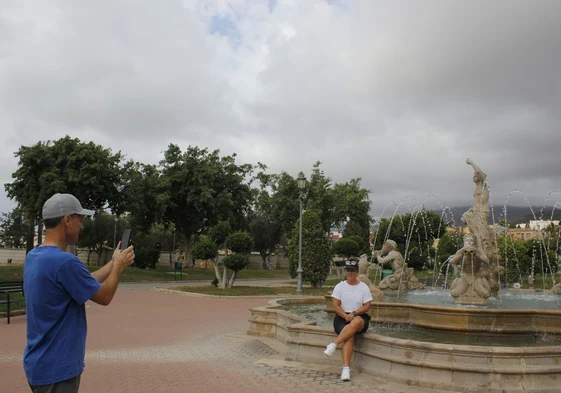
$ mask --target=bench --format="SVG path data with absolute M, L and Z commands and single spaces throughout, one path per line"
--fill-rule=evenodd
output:
M 23 281 L 0 281 L 0 296 L 3 296 L 0 299 L 0 304 L 7 304 L 7 323 L 10 324 L 10 312 L 11 304 L 16 303 L 25 302 L 25 297 L 19 297 L 15 298 L 10 296 L 12 294 L 16 294 L 20 293 L 24 296 Z

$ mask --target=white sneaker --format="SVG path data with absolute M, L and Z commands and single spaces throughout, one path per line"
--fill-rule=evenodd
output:
M 347 366 L 343 366 L 342 371 L 341 377 L 341 381 L 349 381 L 351 380 L 350 375 L 350 367 Z
M 328 356 L 329 357 L 333 355 L 336 350 L 337 346 L 335 343 L 329 343 L 324 351 L 324 354 Z

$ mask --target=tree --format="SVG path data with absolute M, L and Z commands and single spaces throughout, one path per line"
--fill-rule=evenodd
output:
M 314 288 L 321 288 L 329 273 L 332 255 L 322 224 L 319 212 L 313 210 L 307 209 L 302 218 L 302 255 L 303 281 L 310 282 Z M 298 264 L 299 242 L 299 224 L 297 221 L 288 245 L 289 255 L 289 265 L 291 277 L 296 277 L 296 272 Z
M 362 254 L 371 254 L 369 239 L 369 229 L 360 227 L 356 221 L 350 220 L 343 233 L 344 238 L 351 239 L 355 241 L 359 246 L 358 256 Z
M 308 209 L 315 210 L 319 216 L 324 233 L 327 234 L 335 222 L 334 212 L 335 204 L 334 196 L 331 187 L 331 179 L 327 177 L 322 169 L 320 167 L 322 162 L 318 161 L 313 166 L 312 174 L 306 188 L 306 208 Z
M 531 251 L 531 243 L 520 240 L 515 240 L 508 236 L 498 240 L 498 246 L 502 264 L 505 266 L 507 283 L 519 282 L 520 283 L 531 274 L 532 266 L 532 258 L 529 254 Z
M 104 249 L 112 249 L 115 227 L 115 216 L 102 211 L 98 211 L 92 219 L 88 218 L 83 221 L 83 229 L 80 233 L 78 244 L 79 247 L 87 248 L 89 250 L 87 260 L 87 264 L 90 265 L 90 255 L 95 252 L 97 255 L 97 259 L 96 264 L 99 265 L 101 255 Z
M 57 192 L 64 193 L 70 193 L 77 197 L 86 208 L 99 209 L 106 207 L 113 208 L 119 205 L 122 197 L 119 191 L 118 186 L 120 179 L 120 166 L 122 158 L 120 152 L 113 154 L 110 149 L 106 149 L 92 142 L 84 143 L 78 139 L 67 136 L 56 141 L 40 142 L 33 146 L 21 146 L 15 155 L 18 159 L 18 169 L 11 175 L 15 180 L 11 183 L 6 183 L 5 187 L 8 197 L 17 201 L 19 206 L 27 215 L 29 231 L 27 241 L 27 251 L 33 247 L 33 228 L 36 220 L 40 218 L 42 207 L 45 201 Z M 39 238 L 40 240 L 42 227 L 39 223 Z
M 358 256 L 360 251 L 360 246 L 355 240 L 348 238 L 343 237 L 332 244 L 332 250 L 333 254 L 347 258 L 354 257 Z
M 259 252 L 262 259 L 262 265 L 263 269 L 268 269 L 267 259 L 275 250 L 281 239 L 282 234 L 280 225 L 275 224 L 274 222 L 270 221 L 263 217 L 257 215 L 250 223 L 250 233 L 255 240 L 255 249 Z
M 407 213 L 402 216 L 396 215 L 391 219 L 384 218 L 380 221 L 375 242 L 374 249 L 378 250 L 382 248 L 383 242 L 388 238 L 393 240 L 397 243 L 399 251 L 403 253 L 405 259 L 409 266 L 418 269 L 424 268 L 431 255 L 430 249 L 435 240 L 439 238 L 441 233 L 445 233 L 446 226 L 440 215 L 432 211 L 422 209 L 413 213 Z
M 226 245 L 234 254 L 227 256 L 224 260 L 224 267 L 232 271 L 231 276 L 226 286 L 230 289 L 233 285 L 236 277 L 239 271 L 244 269 L 249 264 L 249 257 L 252 251 L 254 244 L 254 240 L 248 232 L 244 231 L 236 231 L 229 235 L 226 241 Z
M 186 247 L 186 255 L 190 254 L 193 234 L 205 232 L 219 221 L 229 221 L 237 227 L 242 227 L 252 203 L 252 193 L 250 185 L 245 178 L 252 173 L 254 167 L 248 164 L 238 165 L 235 162 L 236 155 L 220 157 L 219 150 L 210 152 L 206 149 L 190 146 L 184 153 L 177 145 L 171 144 L 164 154 L 164 159 L 160 163 L 165 192 L 168 196 L 163 216 L 164 221 L 173 222 L 184 239 Z
M 441 266 L 450 256 L 454 255 L 457 251 L 463 247 L 463 241 L 461 237 L 458 233 L 454 232 L 445 232 L 440 238 L 434 256 L 438 265 Z
M 221 282 L 221 277 L 218 265 L 216 258 L 218 255 L 218 246 L 214 240 L 208 236 L 200 236 L 196 242 L 193 245 L 191 252 L 193 258 L 203 260 L 211 260 L 211 262 L 215 271 L 216 278 L 219 283 Z
M 0 243 L 2 247 L 9 248 L 24 248 L 26 243 L 26 236 L 27 226 L 24 213 L 17 207 L 9 213 L 2 213 L 2 217 L 0 219 Z
M 232 231 L 232 229 L 228 221 L 220 221 L 210 229 L 209 233 L 209 237 L 214 240 L 220 249 L 225 249 L 226 256 L 228 256 L 228 250 L 226 247 L 226 241 L 228 237 Z M 217 278 L 221 287 L 225 287 L 225 283 L 227 282 L 228 271 L 227 268 L 223 268 L 222 278 L 220 278 L 220 272 L 217 264 L 215 267 L 215 271 L 218 275 Z
M 146 165 L 132 161 L 128 161 L 123 167 L 119 189 L 122 196 L 119 204 L 113 209 L 116 214 L 130 213 L 129 217 L 132 226 L 147 231 L 157 222 L 169 223 L 164 221 L 165 210 L 169 203 L 170 196 L 166 191 L 165 183 L 161 174 L 157 167 L 153 165 Z

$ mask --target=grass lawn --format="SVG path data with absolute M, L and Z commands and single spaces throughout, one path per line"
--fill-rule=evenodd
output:
M 143 270 L 132 267 L 125 270 L 121 276 L 121 282 L 145 282 L 168 281 L 174 281 L 174 269 L 167 267 L 159 267 L 156 269 Z M 272 279 L 277 278 L 290 279 L 289 274 L 287 270 L 282 270 L 246 269 L 238 273 L 237 279 Z M 182 279 L 188 280 L 212 281 L 215 276 L 214 270 L 211 268 L 206 269 L 196 268 L 194 269 L 184 269 Z M 0 281 L 17 280 L 23 280 L 23 265 L 15 266 L 0 266 Z M 86 266 L 91 271 L 95 271 L 100 267 L 94 266 Z
M 25 302 L 18 302 L 16 303 L 11 303 L 10 306 L 11 311 L 22 309 L 25 309 Z M 13 293 L 9 295 L 12 300 L 22 298 L 23 294 Z M 0 312 L 6 312 L 7 310 L 7 304 L 0 304 Z M 0 300 L 6 300 L 6 295 L 0 293 Z
M 175 287 L 169 288 L 174 290 L 220 296 L 277 296 L 298 295 L 295 286 L 291 287 L 264 287 L 242 286 L 237 286 L 234 282 L 234 287 L 224 289 L 211 286 L 199 287 Z M 324 287 L 320 289 L 314 288 L 303 288 L 301 295 L 308 296 L 321 296 L 329 294 L 333 287 Z

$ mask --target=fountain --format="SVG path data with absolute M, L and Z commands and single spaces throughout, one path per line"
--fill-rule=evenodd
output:
M 519 290 L 498 294 L 505 269 L 501 264 L 496 234 L 489 226 L 489 190 L 486 183 L 486 174 L 469 159 L 467 160 L 475 171 L 473 179 L 476 184 L 473 206 L 463 214 L 462 221 L 470 230 L 470 234 L 464 237 L 464 245 L 446 261 L 459 273 L 448 290 L 426 289 L 422 291 L 415 290 L 408 284 L 417 278 L 406 273 L 406 264 L 401 255 L 393 254 L 386 260 L 395 249 L 391 240 L 386 239 L 383 249 L 374 253 L 377 262 L 393 262 L 393 279 L 384 278 L 379 285 L 383 292 L 383 300 L 373 302 L 370 312 L 372 318 L 370 330 L 358 338 L 354 350 L 352 367 L 377 377 L 406 385 L 457 392 L 558 392 L 561 379 L 561 311 L 556 293 L 561 293 L 561 284 L 555 285 L 550 293 L 532 294 Z M 287 345 L 286 359 L 314 363 L 339 364 L 337 357 L 327 358 L 323 355 L 323 348 L 336 337 L 330 324 L 332 310 L 330 296 L 321 297 L 277 299 L 265 307 L 252 308 L 248 334 L 275 337 Z M 299 315 L 298 307 L 305 307 L 304 317 Z M 370 280 L 369 285 L 373 293 L 378 290 Z M 363 272 L 369 267 L 363 264 Z M 325 315 L 317 319 L 317 313 Z

